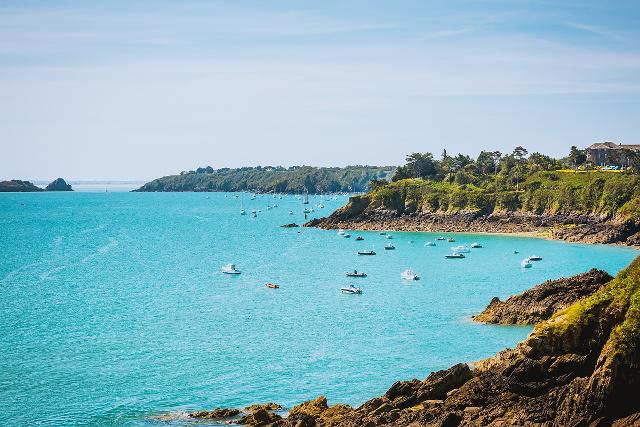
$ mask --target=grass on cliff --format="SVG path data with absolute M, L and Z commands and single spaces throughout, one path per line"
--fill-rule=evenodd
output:
M 603 288 L 590 296 L 557 313 L 547 322 L 540 324 L 539 328 L 561 336 L 571 328 L 592 325 L 604 316 L 620 316 L 619 321 L 610 334 L 607 346 L 611 352 L 621 354 L 628 354 L 633 351 L 637 351 L 640 341 L 640 257 L 638 257 L 625 269 L 620 272 L 612 281 Z
M 640 219 L 640 176 L 632 174 L 613 174 L 602 172 L 579 173 L 552 171 L 544 171 L 531 174 L 516 186 L 512 183 L 498 177 L 497 182 L 491 181 L 472 183 L 462 183 L 421 179 L 409 179 L 401 180 L 377 187 L 369 193 L 372 207 L 399 211 L 405 213 L 418 212 L 474 212 L 489 213 L 495 210 L 508 211 L 519 211 L 536 214 L 582 214 L 619 216 L 632 219 Z

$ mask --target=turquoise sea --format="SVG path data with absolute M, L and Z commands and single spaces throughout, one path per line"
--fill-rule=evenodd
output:
M 275 401 L 288 406 L 325 393 L 331 403 L 342 402 L 357 405 L 386 391 L 395 380 L 422 377 L 458 362 L 486 358 L 526 337 L 531 328 L 479 325 L 468 318 L 483 309 L 494 295 L 504 298 L 541 282 L 598 267 L 615 274 L 638 254 L 630 248 L 573 244 L 532 238 L 455 234 L 456 244 L 482 243 L 463 260 L 445 260 L 452 243 L 439 242 L 435 248 L 423 246 L 437 235 L 424 233 L 394 233 L 391 241 L 374 232 L 353 232 L 350 240 L 338 236 L 335 231 L 278 227 L 286 222 L 303 222 L 301 201 L 293 197 L 243 196 L 245 209 L 260 209 L 257 218 L 239 215 L 240 199 L 224 193 L 74 193 L 0 194 L 0 401 L 2 425 L 106 425 L 143 426 L 166 425 L 152 418 L 157 414 L 223 407 L 238 407 L 257 402 Z M 310 216 L 325 215 L 345 203 L 347 197 L 313 197 L 310 202 L 326 205 Z M 520 260 L 533 253 L 545 258 L 530 269 L 520 269 Z M 221 265 L 232 262 L 244 273 L 236 277 L 220 274 Z M 411 266 L 423 280 L 409 283 L 400 278 L 400 273 Z M 339 289 L 352 282 L 362 287 L 363 295 L 343 295 Z M 348 280 L 343 273 L 354 268 L 368 273 L 368 278 Z M 376 249 L 377 256 L 357 256 L 357 249 Z M 386 252 L 382 246 L 392 241 L 398 249 Z M 169 425 L 190 424 L 178 416 Z M 267 281 L 279 284 L 280 289 L 265 288 Z

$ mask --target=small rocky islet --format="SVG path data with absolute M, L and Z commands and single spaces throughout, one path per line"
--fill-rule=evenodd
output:
M 0 181 L 0 192 L 31 192 L 54 191 L 73 191 L 72 187 L 62 178 L 57 178 L 46 186 L 44 189 L 35 185 L 29 181 L 14 180 Z
M 614 278 L 602 271 L 594 270 L 568 278 L 546 282 L 501 304 L 494 302 L 482 313 L 496 323 L 526 323 L 540 319 L 530 336 L 514 349 L 507 349 L 490 358 L 472 364 L 460 363 L 448 369 L 432 373 L 423 380 L 398 381 L 382 396 L 371 399 L 357 408 L 341 404 L 330 406 L 323 396 L 293 407 L 285 417 L 265 408 L 227 421 L 237 424 L 280 427 L 435 426 L 443 427 L 456 426 L 639 426 L 640 419 L 640 257 Z M 519 310 L 528 304 L 533 306 L 524 316 L 514 318 L 510 310 Z M 543 304 L 549 304 L 553 313 L 541 309 Z

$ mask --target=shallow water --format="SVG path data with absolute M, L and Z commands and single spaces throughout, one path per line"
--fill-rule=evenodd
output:
M 79 193 L 0 194 L 0 351 L 0 402 L 4 425 L 161 425 L 151 417 L 165 412 L 241 406 L 254 402 L 275 401 L 288 406 L 325 393 L 331 402 L 358 404 L 385 391 L 396 379 L 424 378 L 431 371 L 484 358 L 525 338 L 531 328 L 481 325 L 469 321 L 469 316 L 482 310 L 494 295 L 503 298 L 543 281 L 599 267 L 615 274 L 638 254 L 630 248 L 574 244 L 530 238 L 455 234 L 456 243 L 438 242 L 436 247 L 422 246 L 437 235 L 426 233 L 394 233 L 391 241 L 375 232 L 352 232 L 352 239 L 340 238 L 335 231 L 278 227 L 287 222 L 303 223 L 301 202 L 290 195 L 278 200 L 269 196 L 243 197 L 245 209 L 262 209 L 257 218 L 239 215 L 240 199 L 224 193 L 108 193 Z M 444 260 L 451 246 L 476 241 L 484 245 L 461 260 Z M 221 265 L 234 261 L 244 273 L 234 278 L 220 273 Z M 326 207 L 313 215 L 326 215 L 347 200 L 341 198 L 321 201 Z M 530 269 L 520 269 L 520 260 L 533 253 L 545 257 Z M 363 287 L 363 295 L 343 295 L 339 289 L 351 282 Z M 411 266 L 423 280 L 409 283 L 400 278 L 400 273 Z M 344 272 L 356 268 L 369 274 L 367 278 L 346 279 Z M 357 249 L 376 249 L 377 256 L 357 256 Z M 280 290 L 265 289 L 265 282 L 279 283 Z M 396 251 L 382 250 L 388 241 L 396 244 Z M 280 206 L 267 211 L 265 206 L 276 203 Z

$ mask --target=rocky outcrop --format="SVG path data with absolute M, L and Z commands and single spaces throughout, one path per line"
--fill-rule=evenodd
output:
M 233 417 L 240 414 L 240 412 L 238 409 L 224 408 L 217 408 L 210 411 L 201 411 L 193 412 L 188 415 L 193 418 L 204 419 L 221 419 Z
M 29 181 L 13 180 L 7 181 L 0 181 L 0 192 L 34 192 L 45 191 L 41 188 L 36 186 Z
M 276 403 L 270 402 L 269 403 L 259 404 L 255 404 L 248 406 L 244 408 L 244 412 L 250 413 L 255 412 L 262 409 L 269 411 L 274 411 L 283 409 L 282 408 L 282 406 Z
M 73 191 L 71 185 L 67 184 L 65 180 L 62 178 L 58 178 L 46 186 L 46 191 Z
M 640 245 L 640 225 L 637 221 L 617 219 L 606 216 L 597 216 L 581 214 L 538 214 L 519 211 L 505 211 L 497 210 L 490 213 L 479 211 L 437 211 L 433 212 L 410 210 L 404 210 L 402 206 L 391 209 L 372 207 L 369 196 L 354 196 L 349 199 L 349 203 L 327 217 L 315 219 L 308 222 L 303 226 L 330 229 L 373 230 L 387 230 L 433 232 L 527 233 L 557 239 L 577 242 L 610 244 L 617 243 L 632 245 Z
M 263 408 L 262 408 L 233 421 L 239 424 L 257 427 L 274 425 L 278 422 L 282 420 L 282 417 Z
M 290 224 L 286 224 L 279 226 L 282 228 L 295 228 L 299 227 L 299 225 L 295 223 L 288 223 Z
M 486 309 L 472 319 L 481 322 L 499 324 L 534 324 L 548 319 L 555 313 L 569 306 L 579 300 L 594 293 L 604 285 L 613 279 L 609 274 L 602 270 L 592 269 L 591 271 L 570 277 L 547 281 L 521 294 L 509 297 L 505 302 L 494 296 Z

